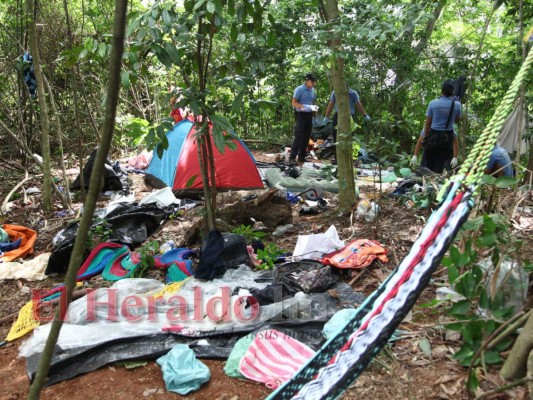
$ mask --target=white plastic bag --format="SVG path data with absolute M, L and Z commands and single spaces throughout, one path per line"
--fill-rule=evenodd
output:
M 319 259 L 322 255 L 330 253 L 344 247 L 344 241 L 340 240 L 338 233 L 334 225 L 331 225 L 325 233 L 319 234 L 306 235 L 298 236 L 297 243 L 293 252 L 293 256 L 297 260 L 305 258 L 308 259 Z

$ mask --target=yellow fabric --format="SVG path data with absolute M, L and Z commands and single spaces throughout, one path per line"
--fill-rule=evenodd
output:
M 30 301 L 24 305 L 19 312 L 18 318 L 12 326 L 5 340 L 9 342 L 17 339 L 23 336 L 32 331 L 40 324 L 39 320 L 35 318 L 33 310 L 33 301 Z
M 190 276 L 182 281 L 169 284 L 165 285 L 164 287 L 154 293 L 150 293 L 154 298 L 158 298 L 168 294 L 172 294 L 178 292 L 184 285 L 187 282 L 192 278 Z

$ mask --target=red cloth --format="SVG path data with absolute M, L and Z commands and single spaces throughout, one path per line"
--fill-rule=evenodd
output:
M 184 118 L 180 109 L 178 108 L 173 108 L 170 114 L 174 119 L 175 123 L 177 123 L 184 119 Z
M 388 262 L 387 251 L 380 243 L 374 240 L 364 239 L 358 239 L 351 242 L 341 249 L 326 255 L 319 261 L 326 265 L 331 265 L 341 269 L 351 268 L 356 269 L 365 267 L 369 265 L 377 258 L 383 262 Z

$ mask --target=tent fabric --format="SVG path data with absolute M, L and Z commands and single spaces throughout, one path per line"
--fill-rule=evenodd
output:
M 203 187 L 197 152 L 197 141 L 195 137 L 196 131 L 194 124 L 189 118 L 175 124 L 173 129 L 167 133 L 168 147 L 159 158 L 156 150 L 147 170 L 146 182 L 159 181 L 171 187 L 176 196 L 185 196 L 191 193 L 198 193 L 202 191 Z M 212 136 L 210 136 L 214 157 L 216 185 L 218 190 L 237 189 L 235 190 L 260 189 L 264 187 L 255 163 L 254 157 L 241 140 L 235 136 L 233 140 L 237 148 L 233 151 L 227 148 L 221 154 L 216 147 Z M 213 126 L 209 122 L 209 128 L 212 133 Z
M 525 117 L 526 113 L 522 113 L 522 120 L 519 119 L 520 109 L 523 108 L 521 103 L 519 102 L 512 112 L 505 121 L 500 134 L 497 140 L 498 144 L 504 148 L 510 154 L 518 150 L 518 135 L 520 130 L 522 130 L 522 137 L 525 135 L 526 123 Z M 526 140 L 522 139 L 522 143 L 520 145 L 520 151 L 522 155 L 529 150 L 529 146 Z M 533 128 L 533 123 L 530 123 L 528 127 Z

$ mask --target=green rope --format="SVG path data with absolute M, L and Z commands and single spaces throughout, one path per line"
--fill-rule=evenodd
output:
M 460 170 L 459 175 L 464 177 L 463 182 L 469 185 L 474 185 L 479 183 L 484 173 L 485 168 L 488 163 L 490 155 L 500 133 L 505 120 L 513 108 L 514 102 L 523 83 L 526 79 L 528 71 L 533 63 L 533 46 L 529 52 L 527 57 L 520 69 L 503 99 L 497 108 L 491 119 L 474 146 Z

